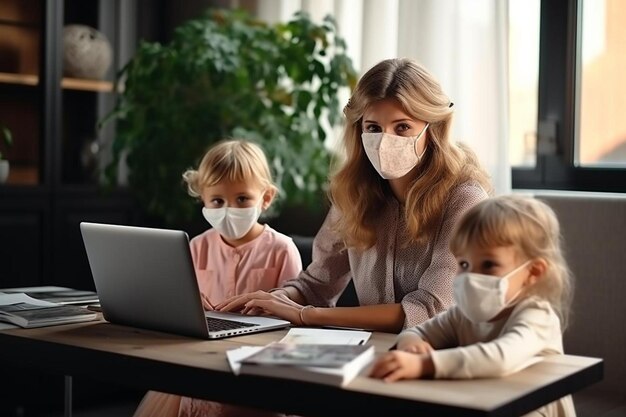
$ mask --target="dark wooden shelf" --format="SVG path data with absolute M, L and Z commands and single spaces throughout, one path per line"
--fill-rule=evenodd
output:
M 39 29 L 40 25 L 36 22 L 29 22 L 6 19 L 4 19 L 0 18 L 0 25 L 11 26 L 22 27 L 26 28 Z
M 97 80 L 83 79 L 64 77 L 61 82 L 61 87 L 65 89 L 98 92 L 113 92 L 114 86 L 113 82 L 104 80 Z M 39 77 L 34 74 L 21 74 L 0 72 L 0 83 L 29 86 L 39 86 Z
M 35 166 L 28 166 L 24 167 L 20 166 L 15 166 L 11 165 L 10 167 L 9 176 L 7 180 L 6 185 L 33 186 L 39 185 L 39 169 Z

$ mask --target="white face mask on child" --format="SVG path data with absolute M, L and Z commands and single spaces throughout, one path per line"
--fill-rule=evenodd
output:
M 235 240 L 241 238 L 247 234 L 257 221 L 262 211 L 261 207 L 262 201 L 253 207 L 241 208 L 228 207 L 214 208 L 202 207 L 202 213 L 204 217 L 212 227 L 216 229 L 220 234 L 226 238 Z
M 362 142 L 368 158 L 373 166 L 382 178 L 387 179 L 396 179 L 404 176 L 418 164 L 425 151 L 419 156 L 416 152 L 416 145 L 423 135 L 429 125 L 428 122 L 418 135 L 409 137 L 393 135 L 381 132 L 371 133 L 362 133 Z
M 528 264 L 530 260 L 524 263 L 512 271 L 501 278 L 489 275 L 467 272 L 461 274 L 456 277 L 454 281 L 454 299 L 459 308 L 468 319 L 475 323 L 486 322 L 495 317 L 506 308 L 514 304 L 521 291 L 521 288 L 507 303 L 506 296 L 508 290 L 510 277 Z

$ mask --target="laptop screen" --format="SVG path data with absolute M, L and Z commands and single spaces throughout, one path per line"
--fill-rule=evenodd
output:
M 291 322 L 274 318 L 257 316 L 245 316 L 218 312 L 204 313 L 190 250 L 188 236 L 184 231 L 109 224 L 82 222 L 80 227 L 92 274 L 104 317 L 108 322 L 199 338 L 217 338 L 287 327 Z M 207 327 L 207 315 L 224 319 L 244 321 L 252 325 L 239 328 L 224 328 L 214 331 Z

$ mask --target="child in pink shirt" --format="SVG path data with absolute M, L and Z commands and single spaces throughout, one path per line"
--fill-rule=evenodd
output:
M 292 239 L 258 222 L 260 215 L 269 208 L 278 190 L 273 182 L 265 155 L 259 146 L 243 140 L 227 140 L 217 144 L 206 153 L 197 170 L 191 169 L 182 174 L 190 195 L 200 199 L 204 205 L 202 209 L 203 216 L 212 227 L 190 241 L 191 251 L 205 309 L 210 310 L 216 304 L 231 296 L 258 290 L 268 290 L 280 286 L 282 282 L 298 275 L 302 269 L 301 256 Z M 206 417 L 235 415 L 240 416 L 267 416 L 275 414 L 241 407 L 158 392 L 150 391 L 145 396 L 133 417 Z

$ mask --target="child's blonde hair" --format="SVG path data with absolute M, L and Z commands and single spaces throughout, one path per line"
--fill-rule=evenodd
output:
M 536 295 L 550 302 L 561 321 L 563 330 L 567 327 L 573 290 L 573 278 L 565 260 L 562 249 L 562 240 L 559 223 L 556 214 L 547 204 L 533 197 L 518 195 L 505 195 L 487 199 L 479 203 L 468 211 L 460 221 L 450 243 L 451 252 L 459 254 L 472 245 L 483 247 L 514 246 L 524 255 L 531 259 L 540 258 L 546 261 L 548 265 L 544 277 L 527 290 L 526 296 Z
M 202 159 L 197 170 L 189 169 L 183 173 L 183 179 L 187 185 L 188 194 L 199 199 L 203 188 L 215 185 L 223 180 L 242 182 L 254 182 L 264 188 L 278 191 L 278 187 L 274 184 L 267 159 L 261 147 L 251 142 L 240 139 L 222 140 L 209 149 Z

